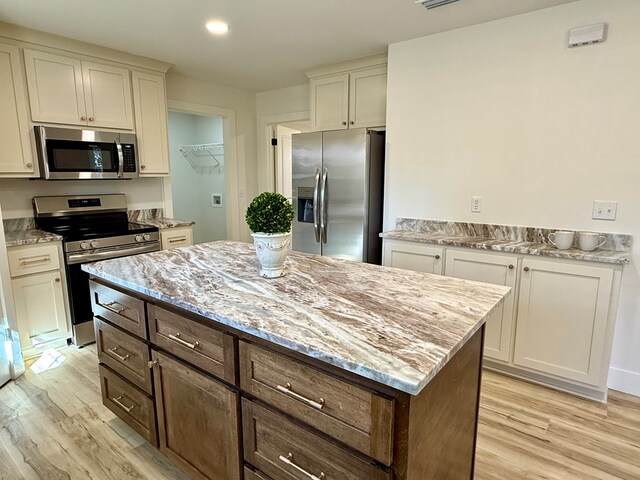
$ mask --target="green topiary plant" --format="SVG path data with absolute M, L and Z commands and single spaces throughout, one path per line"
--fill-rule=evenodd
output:
M 251 231 L 255 233 L 263 233 L 270 234 L 290 232 L 294 214 L 293 207 L 289 201 L 281 194 L 270 192 L 264 192 L 253 199 L 246 212 L 245 219 Z

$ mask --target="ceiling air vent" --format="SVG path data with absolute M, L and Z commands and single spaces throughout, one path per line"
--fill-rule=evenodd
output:
M 459 1 L 460 0 L 418 0 L 414 3 L 419 4 L 420 4 L 427 9 L 433 9 L 439 7 Z

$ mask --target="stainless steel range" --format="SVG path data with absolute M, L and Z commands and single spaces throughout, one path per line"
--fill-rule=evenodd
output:
M 156 251 L 160 250 L 159 228 L 128 222 L 126 199 L 124 193 L 103 195 L 59 196 L 33 197 L 33 204 L 37 228 L 61 235 L 63 240 L 71 316 L 73 328 L 73 341 L 76 345 L 81 346 L 94 342 L 95 338 L 89 288 L 89 276 L 80 269 L 82 264 L 100 260 Z

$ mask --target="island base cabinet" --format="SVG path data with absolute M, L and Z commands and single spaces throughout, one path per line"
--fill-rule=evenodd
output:
M 219 382 L 162 353 L 153 350 L 155 395 L 158 415 L 159 448 L 162 453 L 174 462 L 194 479 L 219 480 L 240 480 L 242 476 L 239 439 L 239 395 Z

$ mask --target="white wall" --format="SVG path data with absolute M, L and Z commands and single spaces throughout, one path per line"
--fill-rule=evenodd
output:
M 309 120 L 309 99 L 310 91 L 308 82 L 300 85 L 256 93 L 257 138 L 258 144 L 258 191 L 273 191 L 275 187 L 274 180 L 275 176 L 272 153 L 270 143 L 271 136 L 269 132 L 270 126 L 295 121 Z
M 632 263 L 625 268 L 614 345 L 610 386 L 640 395 L 640 314 L 639 291 L 640 239 L 640 81 L 640 2 L 636 0 L 587 0 L 391 45 L 389 51 L 388 103 L 387 112 L 388 148 L 385 202 L 385 229 L 392 229 L 396 216 L 568 228 L 630 233 L 636 238 Z M 610 30 L 605 44 L 570 49 L 566 46 L 569 28 L 607 21 Z M 614 222 L 595 221 L 590 218 L 593 200 L 619 200 L 618 219 Z M 483 213 L 470 214 L 470 196 L 483 196 Z
M 21 217 L 33 216 L 33 212 L 31 200 L 33 196 L 52 195 L 64 195 L 114 193 L 125 193 L 129 209 L 163 208 L 163 201 L 162 178 L 140 178 L 131 180 L 77 181 L 52 181 L 17 179 L 0 179 L 0 203 L 5 219 Z
M 256 97 L 254 93 L 222 86 L 204 81 L 173 74 L 168 74 L 167 79 L 167 96 L 170 101 L 177 101 L 228 109 L 235 111 L 236 125 L 236 138 L 238 177 L 238 200 L 242 240 L 251 240 L 244 216 L 248 202 L 257 194 L 258 190 L 256 131 Z
M 225 208 L 213 208 L 211 197 L 212 193 L 225 193 L 225 183 L 224 166 L 219 168 L 196 170 L 192 166 L 179 150 L 180 146 L 207 143 L 223 143 L 223 126 L 221 117 L 185 114 L 177 112 L 169 112 L 169 136 L 171 167 L 171 181 L 174 217 L 191 220 L 197 223 L 193 226 L 194 244 L 227 239 Z M 226 199 L 223 194 L 223 205 L 226 205 Z

